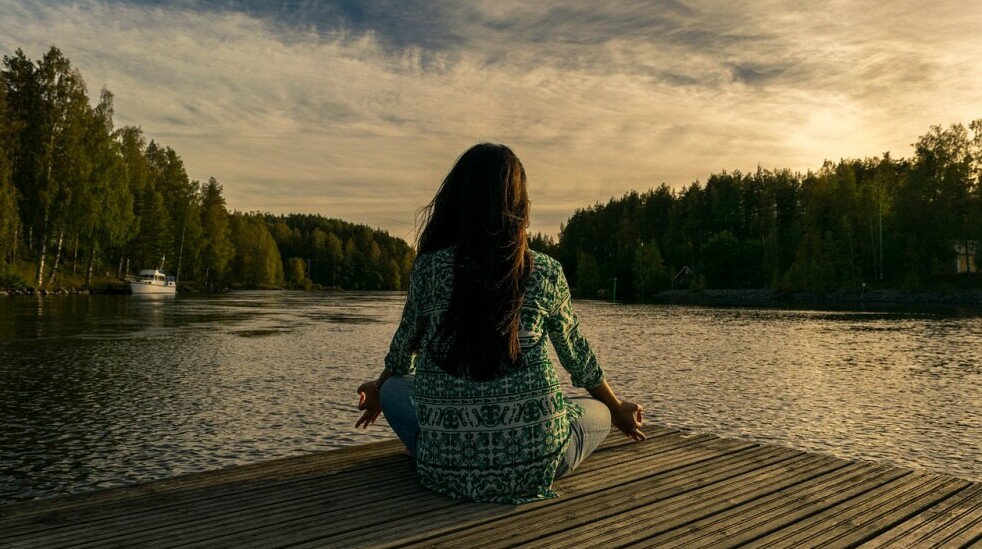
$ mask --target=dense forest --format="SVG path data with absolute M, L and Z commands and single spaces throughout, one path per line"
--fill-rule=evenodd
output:
M 138 127 L 113 127 L 113 95 L 104 88 L 93 107 L 81 74 L 59 50 L 53 47 L 38 61 L 29 60 L 21 50 L 3 58 L 0 84 L 0 287 L 25 286 L 48 288 L 63 285 L 91 285 L 94 279 L 115 280 L 144 268 L 157 268 L 166 260 L 165 271 L 202 288 L 332 287 L 354 289 L 399 289 L 405 286 L 414 256 L 411 246 L 383 231 L 319 216 L 228 212 L 221 184 L 213 177 L 206 183 L 190 180 L 178 152 L 145 137 Z
M 19 50 L 3 59 L 0 84 L 0 286 L 92 285 L 93 278 L 106 281 L 166 262 L 165 271 L 199 287 L 405 289 L 414 256 L 412 247 L 380 230 L 314 215 L 229 212 L 218 180 L 191 181 L 177 151 L 145 137 L 137 127 L 113 127 L 113 95 L 104 88 L 93 106 L 81 74 L 54 46 L 37 62 Z M 973 268 L 982 260 L 982 119 L 968 125 L 934 126 L 916 141 L 912 159 L 881 157 L 827 161 L 815 172 L 793 173 L 788 170 L 719 173 L 675 191 L 667 185 L 577 210 L 560 229 L 558 241 L 540 234 L 531 236 L 531 246 L 558 258 L 579 295 L 592 298 L 615 290 L 622 297 L 645 297 L 667 288 L 770 288 L 783 291 L 839 291 L 864 286 L 918 290 L 977 281 Z
M 619 297 L 647 296 L 667 288 L 769 288 L 782 291 L 831 292 L 869 287 L 921 290 L 979 284 L 972 265 L 982 265 L 982 141 L 982 119 L 968 125 L 934 126 L 914 144 L 913 159 L 894 159 L 889 155 L 859 160 L 826 161 L 817 172 L 795 173 L 786 170 L 720 173 L 676 191 L 664 184 L 645 193 L 631 192 L 618 199 L 577 210 L 561 228 L 558 242 L 540 234 L 531 237 L 531 246 L 560 259 L 573 287 L 583 296 L 608 295 L 616 286 Z

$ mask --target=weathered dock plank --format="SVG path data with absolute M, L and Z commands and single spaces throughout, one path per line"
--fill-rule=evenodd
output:
M 886 535 L 880 536 L 862 545 L 862 549 L 878 549 L 886 547 L 954 547 L 966 545 L 982 533 L 982 484 L 977 483 L 911 517 L 894 528 Z
M 787 486 L 767 496 L 757 498 L 667 532 L 650 536 L 637 545 L 647 547 L 720 546 L 745 544 L 768 533 L 797 522 L 823 508 L 837 502 L 846 500 L 861 492 L 871 479 L 879 478 L 884 482 L 900 473 L 888 471 L 888 467 L 857 463 L 842 464 L 839 460 L 833 461 L 814 471 L 812 478 L 799 483 L 790 482 Z
M 675 459 L 661 466 L 663 472 L 671 471 L 667 477 L 644 490 L 618 492 L 610 487 L 630 485 L 630 482 L 610 485 L 603 480 L 605 470 L 594 470 L 587 472 L 578 479 L 571 478 L 562 485 L 573 490 L 563 490 L 563 498 L 529 505 L 530 509 L 517 508 L 515 512 L 486 521 L 479 526 L 472 520 L 462 524 L 455 518 L 471 516 L 465 511 L 449 518 L 448 527 L 438 538 L 430 531 L 416 539 L 398 539 L 400 547 L 407 541 L 415 541 L 417 545 L 430 547 L 479 546 L 512 546 L 533 541 L 550 532 L 574 529 L 579 526 L 589 526 L 594 521 L 607 516 L 620 509 L 638 505 L 650 496 L 650 491 L 671 491 L 686 483 L 698 482 L 699 471 L 694 464 Z M 712 474 L 721 476 L 741 465 L 745 466 L 761 456 L 760 449 L 756 451 L 741 451 L 739 456 L 730 455 L 714 462 L 720 467 Z M 699 464 L 707 464 L 704 459 Z
M 682 433 L 669 428 L 649 428 L 650 440 L 636 445 L 614 435 L 574 474 L 555 483 L 562 497 L 520 506 L 465 502 L 430 492 L 417 485 L 411 460 L 401 454 L 397 440 L 191 475 L 136 486 L 0 507 L 0 547 L 289 547 L 628 547 L 906 547 L 982 547 L 982 483 L 873 463 L 856 462 L 745 441 Z

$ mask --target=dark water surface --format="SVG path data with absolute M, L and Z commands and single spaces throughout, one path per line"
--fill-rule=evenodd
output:
M 0 301 L 0 503 L 90 490 L 389 438 L 384 422 L 366 431 L 355 430 L 355 386 L 377 376 L 405 296 L 386 293 L 241 292 L 214 297 L 138 298 L 123 296 L 11 297 Z M 875 460 L 982 481 L 982 317 L 976 309 L 932 309 L 915 312 L 700 307 L 684 305 L 635 305 L 581 302 L 575 304 L 585 332 L 620 396 L 642 402 L 651 421 L 685 429 L 778 444 L 855 459 Z

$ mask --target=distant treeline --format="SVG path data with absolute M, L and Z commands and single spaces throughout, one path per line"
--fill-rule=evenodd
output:
M 415 254 L 409 244 L 382 231 L 320 216 L 229 213 L 218 180 L 190 181 L 180 156 L 170 148 L 145 139 L 139 127 L 113 127 L 113 94 L 104 89 L 93 107 L 81 75 L 54 46 L 38 62 L 27 58 L 21 50 L 3 58 L 0 84 L 0 285 L 55 286 L 67 278 L 89 285 L 93 276 L 116 278 L 158 265 L 166 257 L 165 271 L 204 287 L 331 287 L 357 289 L 404 289 Z M 982 260 L 982 119 L 967 125 L 935 126 L 917 140 L 912 159 L 873 158 L 827 162 L 816 172 L 794 173 L 787 170 L 720 173 L 676 191 L 665 185 L 579 210 L 561 227 L 558 242 L 536 234 L 531 245 L 558 258 L 579 295 L 594 296 L 613 290 L 615 278 L 619 296 L 646 296 L 669 287 L 746 288 L 816 291 L 855 289 L 863 284 L 920 290 L 946 283 L 958 272 Z
M 261 217 L 268 226 L 282 257 L 287 258 L 286 279 L 293 287 L 315 285 L 360 290 L 382 290 L 405 289 L 408 285 L 408 279 L 415 257 L 415 252 L 404 240 L 390 236 L 387 232 L 334 219 L 329 219 L 316 215 L 292 214 L 288 216 L 266 214 Z
M 611 292 L 616 278 L 618 296 L 646 296 L 667 288 L 770 288 L 785 291 L 832 291 L 861 288 L 862 284 L 912 290 L 948 284 L 973 263 L 982 267 L 982 262 L 982 147 L 982 119 L 965 126 L 957 123 L 945 129 L 936 125 L 917 140 L 913 159 L 873 158 L 827 162 L 816 172 L 792 173 L 788 170 L 720 173 L 675 192 L 665 184 L 644 193 L 632 192 L 618 199 L 579 210 L 561 228 L 558 243 L 540 234 L 532 236 L 532 247 L 558 257 L 579 295 L 594 296 Z
M 139 127 L 113 127 L 113 95 L 104 88 L 95 107 L 91 105 L 82 76 L 54 46 L 38 62 L 27 58 L 21 50 L 3 58 L 0 84 L 0 286 L 27 285 L 42 287 L 61 285 L 68 276 L 89 286 L 94 273 L 116 279 L 144 268 L 157 268 L 166 257 L 165 271 L 205 287 L 309 287 L 316 285 L 357 289 L 403 289 L 415 254 L 403 240 L 370 228 L 320 216 L 229 213 L 218 181 L 212 177 L 205 185 L 189 179 L 180 156 L 170 148 L 145 139 Z M 34 265 L 29 276 L 22 274 L 24 264 Z

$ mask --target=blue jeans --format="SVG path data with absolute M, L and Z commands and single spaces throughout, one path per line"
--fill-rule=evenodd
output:
M 575 397 L 570 399 L 584 408 L 584 414 L 570 425 L 571 435 L 569 447 L 556 473 L 556 479 L 570 473 L 604 441 L 610 431 L 611 420 L 609 411 L 604 404 L 590 397 Z M 380 393 L 380 401 L 386 420 L 411 454 L 415 454 L 416 444 L 419 428 L 415 410 L 411 400 L 415 381 L 414 375 L 390 377 L 382 386 Z

